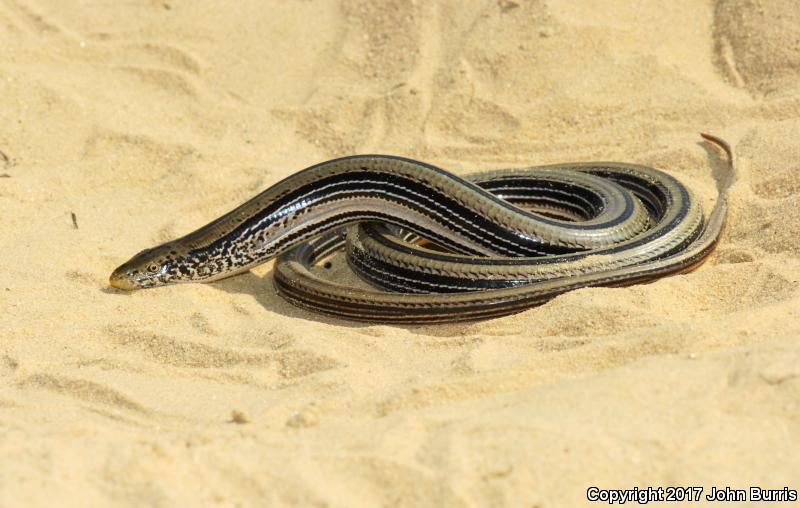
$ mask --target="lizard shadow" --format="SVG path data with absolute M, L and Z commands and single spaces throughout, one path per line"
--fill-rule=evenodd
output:
M 474 323 L 470 322 L 462 323 L 415 325 L 407 325 L 365 322 L 350 320 L 317 312 L 299 307 L 287 301 L 279 295 L 272 282 L 273 269 L 262 276 L 257 275 L 252 272 L 248 272 L 212 283 L 213 287 L 228 293 L 249 295 L 268 311 L 287 317 L 295 319 L 302 319 L 332 326 L 356 329 L 363 329 L 375 326 L 389 327 L 408 331 L 416 335 L 446 337 L 463 335 Z
M 728 160 L 728 155 L 721 151 L 721 148 L 710 142 L 704 140 L 697 143 L 706 153 L 711 171 L 711 175 L 715 182 L 718 193 L 719 192 L 726 190 L 728 183 L 734 183 L 739 175 L 736 174 L 737 168 L 733 167 L 734 162 Z

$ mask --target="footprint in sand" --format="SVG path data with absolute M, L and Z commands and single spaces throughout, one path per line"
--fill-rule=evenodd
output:
M 796 42 L 800 36 L 800 10 L 794 0 L 755 2 L 748 0 L 719 0 L 716 5 L 714 15 L 714 49 L 717 68 L 735 85 L 748 90 L 751 94 L 766 95 L 800 86 L 800 47 Z

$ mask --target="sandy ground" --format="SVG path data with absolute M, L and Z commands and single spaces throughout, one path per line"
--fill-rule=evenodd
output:
M 800 12 L 794 1 L 467 0 L 286 0 L 238 2 L 2 0 L 0 9 L 0 506 L 581 506 L 588 487 L 670 486 L 800 488 L 800 305 Z M 573 160 L 619 160 L 655 165 L 681 178 L 711 208 L 725 168 L 717 153 L 700 143 L 699 130 L 729 139 L 739 156 L 740 178 L 733 188 L 728 226 L 715 256 L 697 272 L 631 288 L 577 290 L 517 316 L 458 326 L 399 327 L 355 324 L 307 313 L 283 302 L 272 289 L 270 265 L 220 283 L 176 286 L 126 294 L 108 287 L 109 272 L 137 251 L 194 229 L 292 172 L 338 155 L 378 151 L 420 158 L 457 172 Z

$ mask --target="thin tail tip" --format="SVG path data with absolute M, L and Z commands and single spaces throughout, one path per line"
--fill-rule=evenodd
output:
M 722 145 L 726 145 L 728 144 L 724 140 L 717 136 L 709 133 L 703 132 L 699 132 L 700 136 L 704 139 L 708 141 L 716 143 Z
M 727 190 L 734 182 L 737 178 L 737 174 L 736 161 L 733 150 L 729 143 L 717 136 L 709 133 L 700 132 L 700 136 L 705 140 L 717 146 L 723 150 L 727 156 L 729 171 L 727 178 L 724 184 L 724 189 Z
M 700 132 L 700 135 L 703 139 L 716 145 L 726 152 L 730 161 L 733 162 L 733 151 L 729 143 L 723 139 L 715 135 L 703 132 Z

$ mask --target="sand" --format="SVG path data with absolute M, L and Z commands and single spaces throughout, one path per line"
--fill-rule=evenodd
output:
M 550 507 L 583 506 L 587 487 L 619 488 L 671 486 L 800 488 L 800 291 L 800 11 L 793 0 L 566 1 L 289 0 L 231 2 L 4 0 L 0 10 L 0 506 L 507 506 Z M 619 160 L 654 165 L 685 181 L 710 211 L 726 167 L 717 152 L 700 143 L 700 130 L 723 136 L 736 149 L 740 174 L 730 196 L 731 215 L 717 252 L 699 271 L 636 287 L 582 289 L 515 316 L 470 324 L 408 327 L 355 324 L 298 310 L 280 299 L 272 288 L 270 263 L 237 278 L 206 285 L 182 285 L 126 294 L 108 287 L 110 271 L 139 250 L 193 230 L 280 179 L 315 162 L 346 154 L 380 152 L 419 158 L 458 172 L 576 160 Z

